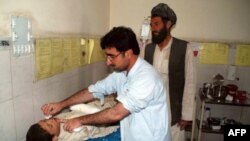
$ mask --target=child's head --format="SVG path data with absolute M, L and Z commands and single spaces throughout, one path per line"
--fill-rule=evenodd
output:
M 58 119 L 54 118 L 51 119 L 43 120 L 42 120 L 37 123 L 32 125 L 29 129 L 26 135 L 26 141 L 51 141 L 56 140 L 60 133 L 60 123 Z

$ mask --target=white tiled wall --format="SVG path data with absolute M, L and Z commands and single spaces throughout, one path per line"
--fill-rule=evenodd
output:
M 32 70 L 32 63 L 31 61 L 33 56 L 32 55 L 26 56 L 15 57 L 11 55 L 11 70 L 13 93 L 13 97 L 16 97 L 22 95 L 26 95 L 30 93 L 32 93 L 32 85 L 34 73 Z
M 106 75 L 107 71 L 103 62 L 90 65 L 61 74 L 55 76 L 45 80 L 35 81 L 34 76 L 34 56 L 31 55 L 18 57 L 13 57 L 11 51 L 0 48 L 0 121 L 0 141 L 24 141 L 27 130 L 31 124 L 43 118 L 40 108 L 42 104 L 52 101 L 60 100 L 68 96 L 98 79 Z M 0 36 L 9 37 L 11 34 L 10 23 L 11 25 L 10 16 L 23 16 L 32 20 L 32 34 L 34 38 L 71 34 L 75 35 L 82 34 L 101 36 L 109 30 L 109 5 L 110 1 L 90 0 L 78 0 L 70 1 L 66 0 L 38 1 L 35 3 L 31 0 L 15 1 L 1 1 L 0 16 Z M 51 20 L 51 17 L 58 17 L 55 19 Z M 92 74 L 98 70 L 100 73 Z M 48 14 L 50 15 L 44 14 L 44 9 Z
M 20 95 L 16 97 L 13 99 L 14 111 L 15 121 L 16 129 L 17 139 L 18 141 L 25 137 L 23 136 L 26 135 L 28 127 L 30 127 L 30 125 L 35 123 L 34 118 L 33 106 L 32 97 L 32 93 L 27 93 L 29 94 Z
M 11 75 L 10 71 L 11 73 L 10 59 L 10 55 L 9 50 L 4 50 L 0 51 L 0 69 L 1 67 L 0 72 L 0 102 L 2 102 L 12 98 L 12 90 L 11 79 Z
M 26 133 L 31 124 L 32 124 L 43 118 L 42 113 L 40 109 L 43 104 L 48 102 L 57 101 L 69 96 L 77 91 L 106 76 L 108 70 L 103 62 L 85 66 L 65 73 L 59 74 L 50 78 L 38 81 L 35 81 L 34 74 L 33 55 L 18 57 L 13 57 L 9 50 L 0 50 L 0 112 L 0 141 L 24 141 Z M 227 72 L 227 65 L 209 65 L 199 64 L 197 59 L 198 77 L 198 86 L 202 86 L 203 83 L 211 81 L 214 74 L 219 73 L 225 76 Z M 240 120 L 250 124 L 249 117 L 250 109 L 237 109 L 237 107 L 229 108 L 221 106 L 217 107 L 211 106 L 213 116 L 220 116 L 222 110 L 223 112 L 223 116 L 235 116 L 235 120 Z M 249 87 L 248 87 L 250 79 L 248 74 L 250 69 L 242 67 L 237 69 L 237 74 L 240 80 L 236 82 L 241 88 L 249 91 Z M 238 115 L 242 116 L 240 119 Z M 204 138 L 206 138 L 204 134 Z
M 216 65 L 206 64 L 200 64 L 198 60 L 198 56 L 196 59 L 197 63 L 197 71 L 198 69 L 197 75 L 197 79 L 198 87 L 202 87 L 203 85 L 203 83 L 207 82 L 211 83 L 214 75 L 218 74 L 219 73 L 224 76 L 225 82 L 224 80 L 224 85 L 229 84 L 236 84 L 239 88 L 240 90 L 244 90 L 250 92 L 250 86 L 249 88 L 250 80 L 250 74 L 249 76 L 250 71 L 250 67 L 246 67 L 236 66 L 236 77 L 240 78 L 237 80 L 230 81 L 232 80 L 227 80 L 227 76 L 229 65 L 230 64 L 234 64 L 236 49 L 230 47 L 229 50 L 229 55 L 228 64 L 224 65 L 220 65 L 214 64 Z
M 7 100 L 9 101 L 1 102 L 0 105 L 0 134 L 1 132 L 0 140 L 3 141 L 14 141 L 16 140 L 16 136 L 15 123 L 14 115 L 13 100 Z
M 33 63 L 34 56 L 31 55 L 18 57 L 14 57 L 10 51 L 11 50 L 0 50 L 0 108 L 0 141 L 25 141 L 25 136 L 30 125 L 44 118 L 42 113 L 40 109 L 43 104 L 49 102 L 53 102 L 61 100 L 69 96 L 99 79 L 107 75 L 107 69 L 104 62 L 89 65 L 60 74 L 44 80 L 36 81 L 34 75 L 34 61 Z

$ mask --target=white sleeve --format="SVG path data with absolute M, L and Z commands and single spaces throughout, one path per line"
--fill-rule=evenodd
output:
M 182 107 L 182 119 L 185 120 L 192 120 L 194 104 L 195 95 L 196 91 L 196 66 L 194 57 L 192 49 L 188 44 L 186 52 L 185 65 L 185 83 L 183 96 Z

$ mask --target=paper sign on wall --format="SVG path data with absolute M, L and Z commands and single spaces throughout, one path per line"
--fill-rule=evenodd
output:
M 220 43 L 202 43 L 200 48 L 199 61 L 200 63 L 205 64 L 227 64 L 228 62 L 229 46 L 228 44 Z
M 52 54 L 51 43 L 50 39 L 41 39 L 36 41 L 36 75 L 38 79 L 48 78 L 48 77 L 52 75 L 51 73 L 52 67 L 52 63 L 51 58 L 52 60 Z
M 71 38 L 65 37 L 67 38 L 48 38 L 36 39 L 36 75 L 38 80 L 50 77 L 52 76 L 69 70 L 75 68 L 85 65 L 95 63 L 101 61 L 105 61 L 105 55 L 103 50 L 101 49 L 100 44 L 100 38 L 86 39 L 78 37 L 69 37 Z
M 236 46 L 236 56 L 235 65 L 244 66 L 250 66 L 250 45 L 243 45 L 241 44 L 240 46 L 240 44 Z
M 51 40 L 52 56 L 52 74 L 56 74 L 61 73 L 64 71 L 63 65 L 64 61 L 64 51 L 62 47 L 62 39 L 60 38 L 52 38 Z

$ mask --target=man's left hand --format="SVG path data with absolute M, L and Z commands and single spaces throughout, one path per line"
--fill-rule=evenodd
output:
M 178 122 L 178 126 L 179 126 L 181 130 L 184 130 L 186 126 L 190 124 L 192 121 L 181 120 Z

